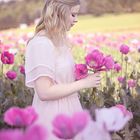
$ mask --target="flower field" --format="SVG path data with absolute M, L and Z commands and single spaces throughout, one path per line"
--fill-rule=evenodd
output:
M 89 89 L 81 91 L 81 102 L 84 108 L 89 109 L 94 117 L 95 108 L 107 107 L 111 107 L 117 104 L 122 104 L 133 113 L 133 119 L 127 128 L 123 130 L 118 134 L 114 133 L 114 138 L 116 135 L 123 139 L 124 137 L 139 137 L 140 107 L 139 103 L 140 97 L 140 87 L 139 83 L 140 71 L 140 34 L 138 33 L 101 33 L 97 33 L 93 34 L 92 33 L 88 34 L 79 34 L 69 35 L 69 38 L 73 45 L 72 51 L 76 61 L 76 65 L 88 65 L 85 69 L 91 68 L 93 72 L 98 71 L 102 68 L 108 68 L 100 71 L 102 78 L 102 83 L 99 89 Z M 25 34 L 18 36 L 14 34 L 1 34 L 1 42 L 0 46 L 1 58 L 1 71 L 0 75 L 1 77 L 0 82 L 1 86 L 0 91 L 0 96 L 1 128 L 8 128 L 9 126 L 4 123 L 3 118 L 3 113 L 9 108 L 13 106 L 25 107 L 31 104 L 33 92 L 32 90 L 25 87 L 24 78 L 25 80 L 24 65 L 24 61 L 25 45 L 27 41 L 31 36 L 31 32 L 30 34 Z M 84 75 L 85 68 L 82 69 L 80 66 L 77 74 Z M 104 61 L 104 57 L 106 57 L 106 65 L 103 65 Z M 87 69 L 85 73 L 88 74 Z M 122 133 L 128 134 L 126 136 Z
M 57 115 L 53 122 L 54 129 L 53 134 L 61 139 L 88 140 L 93 140 L 93 136 L 97 140 L 139 140 L 140 138 L 140 32 L 97 32 L 93 33 L 77 33 L 69 34 L 69 38 L 72 45 L 72 52 L 76 63 L 75 72 L 77 80 L 81 79 L 92 73 L 100 72 L 102 79 L 101 84 L 99 88 L 80 90 L 80 100 L 83 107 L 89 112 L 79 112 L 71 117 L 64 115 Z M 0 33 L 0 129 L 5 128 L 5 130 L 0 131 L 0 140 L 14 140 L 19 139 L 44 140 L 49 139 L 48 133 L 40 126 L 34 126 L 33 123 L 37 120 L 37 116 L 32 107 L 28 107 L 31 105 L 33 94 L 33 90 L 26 87 L 24 82 L 25 78 L 25 71 L 24 67 L 25 59 L 25 48 L 27 40 L 34 34 L 30 32 L 19 33 L 10 31 L 5 33 L 4 32 Z M 62 133 L 63 126 L 60 125 L 64 123 L 65 133 Z M 17 121 L 15 116 L 19 116 Z M 32 134 L 36 134 L 33 139 Z M 84 123 L 81 124 L 79 120 Z

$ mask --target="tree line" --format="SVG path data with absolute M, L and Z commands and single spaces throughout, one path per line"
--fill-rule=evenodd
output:
M 20 1 L 12 1 L 7 3 L 1 2 L 0 3 L 0 30 L 17 27 L 22 23 L 27 23 L 25 24 L 29 25 L 34 22 L 35 19 L 40 17 L 40 15 L 44 1 L 45 0 L 22 0 Z M 140 0 L 81 0 L 81 7 L 80 14 L 91 14 L 95 16 L 100 16 L 106 13 L 111 13 L 118 14 L 125 13 L 140 12 Z

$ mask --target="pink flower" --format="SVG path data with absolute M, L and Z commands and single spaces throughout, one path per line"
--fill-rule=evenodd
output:
M 1 52 L 9 50 L 12 46 L 11 45 L 7 45 L 2 43 L 0 43 L 0 50 Z
M 82 38 L 77 38 L 76 42 L 81 45 L 85 42 L 84 41 Z
M 88 75 L 88 70 L 86 64 L 76 64 L 75 67 L 75 76 L 77 80 L 84 78 Z
M 60 115 L 56 117 L 53 122 L 53 128 L 54 126 L 53 131 L 54 135 L 55 135 L 59 138 L 69 139 L 73 137 L 74 137 L 73 131 L 72 128 L 72 123 L 71 118 L 64 115 Z
M 123 43 L 120 47 L 120 52 L 123 54 L 128 54 L 129 50 L 130 51 L 128 46 L 124 44 Z
M 85 112 L 80 112 L 75 114 L 71 117 L 61 114 L 57 116 L 56 117 L 53 121 L 53 132 L 58 138 L 65 139 L 70 139 L 74 138 L 77 134 L 85 128 L 88 122 L 89 118 L 89 114 Z
M 11 79 L 9 80 L 13 80 L 17 77 L 17 73 L 14 71 L 8 71 L 6 74 L 7 78 Z
M 114 68 L 114 61 L 112 57 L 113 56 L 106 56 L 104 59 L 104 63 L 106 64 L 104 64 L 107 70 L 110 70 Z
M 76 35 L 78 36 L 75 36 L 72 38 L 71 39 L 72 42 L 77 45 L 83 45 L 85 40 L 84 41 L 84 37 L 80 35 Z
M 93 68 L 95 64 L 93 57 L 94 56 L 90 53 L 85 57 L 86 63 L 90 68 Z
M 9 80 L 13 80 L 17 77 L 17 73 L 14 71 L 8 71 L 6 74 L 7 78 L 11 79 Z
M 85 58 L 86 63 L 89 67 L 94 69 L 97 70 L 101 69 L 101 68 L 104 64 L 104 58 L 103 53 L 102 53 L 97 50 L 93 50 L 91 53 L 87 54 L 87 56 Z
M 43 127 L 38 125 L 34 125 L 32 126 L 27 128 L 25 133 L 23 137 L 23 140 L 48 140 L 46 139 L 47 137 L 47 130 Z
M 125 78 L 123 77 L 118 77 L 118 81 L 121 83 L 124 83 L 125 82 Z
M 13 54 L 8 52 L 9 51 L 4 51 L 1 55 L 1 60 L 3 64 L 13 64 L 14 62 L 14 55 Z
M 128 81 L 128 87 L 130 88 L 134 88 L 136 85 L 136 81 L 132 79 Z
M 8 129 L 6 130 L 1 130 L 0 133 L 0 140 L 21 140 L 23 136 L 23 132 L 21 130 L 17 129 Z
M 29 107 L 24 108 L 24 109 L 17 107 L 13 107 L 7 110 L 4 115 L 4 121 L 8 124 L 12 126 L 18 126 L 22 127 L 23 126 L 27 126 L 32 124 L 37 120 L 38 116 L 33 108 L 29 106 Z
M 115 107 L 119 108 L 122 112 L 124 116 L 130 115 L 132 115 L 131 118 L 132 117 L 133 119 L 133 115 L 132 114 L 132 113 L 128 111 L 124 105 L 119 104 L 115 106 Z
M 0 131 L 0 140 L 48 140 L 46 139 L 47 137 L 47 131 L 44 127 L 36 125 L 34 125 L 29 127 L 24 131 L 21 129 L 7 129 Z
M 114 65 L 114 69 L 118 72 L 122 69 L 121 65 L 119 63 L 115 63 Z
M 22 65 L 19 67 L 20 71 L 21 74 L 25 74 L 25 69 L 23 65 Z
M 84 129 L 86 125 L 89 120 L 89 118 L 90 118 L 88 113 L 86 112 L 77 112 L 73 115 L 72 120 L 74 133 L 76 134 L 83 130 L 83 127 Z
M 98 123 L 103 124 L 104 124 L 104 125 L 108 131 L 117 131 L 121 130 L 128 121 L 133 118 L 133 117 L 132 113 L 125 109 L 127 108 L 123 107 L 123 112 L 122 109 L 122 105 L 121 107 L 119 106 L 114 106 L 110 108 L 105 108 L 96 110 L 95 115 L 96 113 L 96 119 Z M 126 112 L 128 113 L 123 113 Z

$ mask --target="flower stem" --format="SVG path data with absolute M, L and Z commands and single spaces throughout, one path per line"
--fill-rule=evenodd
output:
M 2 62 L 1 69 L 1 76 L 3 81 L 3 73 L 4 69 L 3 71 L 4 67 L 4 66 Z
M 128 64 L 126 60 L 126 64 L 125 73 L 126 81 L 127 79 L 127 64 Z
M 4 82 L 3 73 L 4 69 L 3 71 L 4 67 L 3 63 L 2 62 L 1 69 L 1 73 L 0 86 L 1 89 L 0 90 L 2 93 L 4 88 Z
M 121 56 L 122 64 L 122 68 L 123 70 L 123 54 Z M 121 70 L 121 77 L 123 73 L 122 72 L 124 71 Z
M 107 71 L 105 75 L 106 77 L 106 87 L 108 87 L 107 81 L 108 83 L 107 79 L 108 81 L 108 74 Z

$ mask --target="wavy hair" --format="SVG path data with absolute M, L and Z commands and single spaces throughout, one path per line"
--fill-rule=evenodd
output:
M 54 44 L 58 44 L 58 42 L 61 42 L 65 40 L 66 39 L 67 23 L 69 22 L 69 18 L 68 18 L 70 14 L 70 11 L 73 6 L 80 5 L 80 0 L 46 0 L 44 7 L 42 11 L 41 17 L 39 22 L 36 27 L 35 32 L 36 34 L 42 30 L 45 30 L 46 32 L 47 37 L 49 37 L 52 41 Z

